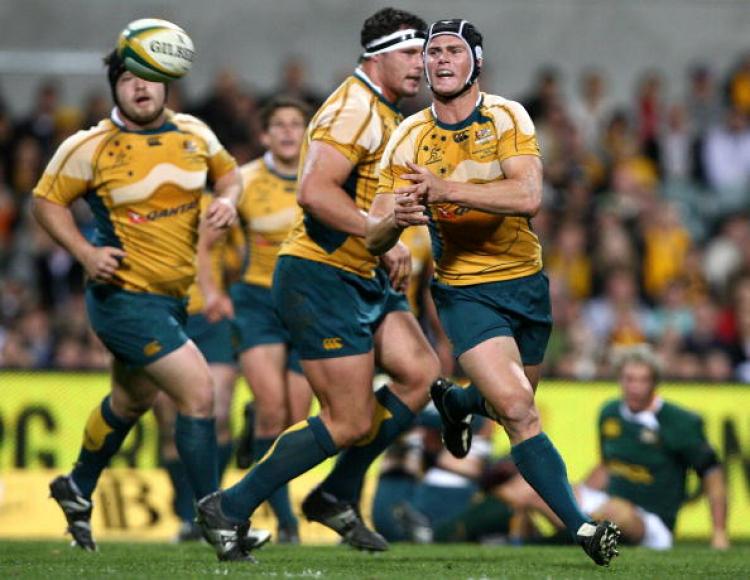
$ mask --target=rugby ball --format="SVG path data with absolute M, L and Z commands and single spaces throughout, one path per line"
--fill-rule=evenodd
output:
M 117 51 L 127 70 L 140 77 L 150 81 L 167 82 L 181 78 L 190 70 L 194 55 L 194 44 L 185 31 L 178 26 L 166 20 L 149 18 L 136 20 L 130 23 L 120 34 L 117 45 Z

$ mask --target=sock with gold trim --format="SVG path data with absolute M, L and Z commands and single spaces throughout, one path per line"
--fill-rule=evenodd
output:
M 386 385 L 375 392 L 376 404 L 374 423 L 370 435 L 363 441 L 343 451 L 340 455 L 334 468 L 321 485 L 322 490 L 333 495 L 338 499 L 358 504 L 365 475 L 371 463 L 402 433 L 412 426 L 416 416 Z
M 267 500 L 277 519 L 279 526 L 287 528 L 297 526 L 298 521 L 293 512 L 290 499 L 288 482 L 276 490 Z M 254 455 L 259 461 L 271 447 L 275 439 L 271 437 L 255 437 L 253 447 Z
M 84 497 L 90 499 L 101 473 L 120 448 L 124 440 L 135 422 L 130 422 L 116 415 L 112 410 L 110 404 L 110 397 L 108 394 L 102 401 L 91 413 L 86 423 L 83 442 L 78 459 L 71 474 L 73 481 Z
M 258 460 L 256 464 L 238 483 L 221 493 L 221 506 L 225 515 L 239 522 L 245 522 L 259 505 L 266 500 L 281 486 L 317 465 L 328 457 L 335 455 L 337 451 L 334 441 L 321 419 L 315 416 L 290 427 L 277 438 L 266 455 Z

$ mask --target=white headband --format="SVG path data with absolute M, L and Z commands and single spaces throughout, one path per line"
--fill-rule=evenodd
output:
M 424 47 L 425 37 L 424 32 L 414 29 L 400 29 L 390 34 L 383 36 L 372 41 L 365 46 L 366 51 L 361 54 L 362 58 L 368 58 L 380 54 L 402 49 L 415 47 L 420 48 Z

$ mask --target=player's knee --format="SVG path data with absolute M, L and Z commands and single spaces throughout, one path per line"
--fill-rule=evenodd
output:
M 339 430 L 340 438 L 339 444 L 344 447 L 348 447 L 367 440 L 370 437 L 373 424 L 372 416 L 357 422 L 349 421 L 339 425 Z
M 194 389 L 184 395 L 180 401 L 176 401 L 179 412 L 184 415 L 195 417 L 212 417 L 214 413 L 214 395 L 213 390 L 210 385 L 205 388 L 198 389 Z
M 270 408 L 261 410 L 256 409 L 256 418 L 255 416 L 257 434 L 264 437 L 276 435 L 282 432 L 286 426 L 286 414 L 284 408 Z

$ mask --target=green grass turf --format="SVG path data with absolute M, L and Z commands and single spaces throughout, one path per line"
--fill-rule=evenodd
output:
M 169 579 L 226 576 L 246 576 L 276 578 L 342 578 L 406 580 L 532 578 L 635 578 L 641 580 L 672 578 L 750 578 L 750 546 L 735 547 L 723 554 L 701 546 L 680 546 L 669 552 L 661 553 L 625 547 L 610 568 L 598 568 L 576 547 L 522 547 L 462 545 L 396 546 L 386 553 L 374 554 L 361 553 L 342 546 L 303 547 L 267 546 L 255 553 L 261 563 L 256 565 L 218 563 L 206 545 L 183 545 L 116 543 L 101 544 L 99 553 L 93 554 L 71 549 L 64 542 L 20 541 L 1 541 L 0 546 L 0 578 L 30 578 L 48 580 L 102 578 L 164 578 Z

